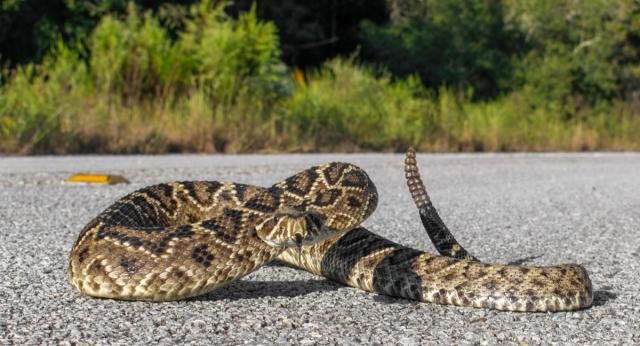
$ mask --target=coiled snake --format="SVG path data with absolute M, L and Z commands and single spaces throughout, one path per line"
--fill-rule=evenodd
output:
M 313 273 L 367 291 L 426 302 L 516 311 L 555 311 L 580 309 L 589 306 L 593 299 L 591 284 L 584 267 L 573 264 L 543 267 L 488 264 L 479 261 L 458 244 L 434 208 L 419 175 L 414 151 L 409 149 L 405 163 L 407 183 L 425 229 L 440 255 L 404 247 L 360 227 L 360 223 L 373 212 L 377 204 L 377 189 L 363 170 L 348 163 L 331 163 L 310 168 L 267 188 L 241 184 L 210 181 L 189 181 L 154 185 L 134 192 L 122 198 L 103 211 L 82 230 L 70 253 L 68 273 L 72 285 L 82 293 L 90 296 L 120 299 L 161 301 L 180 299 L 206 293 L 244 276 L 276 258 Z

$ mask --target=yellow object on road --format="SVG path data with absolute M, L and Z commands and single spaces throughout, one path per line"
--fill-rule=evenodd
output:
M 115 175 L 93 174 L 87 174 L 81 173 L 83 174 L 76 174 L 72 175 L 65 180 L 67 182 L 93 183 L 100 184 L 109 184 L 130 183 L 127 179 L 120 175 Z

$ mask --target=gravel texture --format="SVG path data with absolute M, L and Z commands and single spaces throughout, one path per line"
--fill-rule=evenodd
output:
M 67 255 L 73 241 L 85 223 L 119 197 L 144 185 L 171 180 L 230 180 L 267 186 L 313 164 L 337 160 L 356 163 L 369 172 L 381 195 L 378 209 L 365 224 L 372 231 L 406 245 L 430 251 L 434 250 L 424 232 L 403 181 L 401 154 L 328 155 L 258 155 L 224 156 L 183 155 L 167 156 L 93 156 L 0 158 L 0 344 L 152 344 L 418 344 L 640 344 L 640 154 L 497 154 L 419 155 L 418 160 L 434 203 L 460 242 L 475 255 L 488 262 L 519 263 L 546 265 L 567 262 L 581 263 L 589 270 L 595 291 L 594 306 L 583 311 L 551 314 L 512 313 L 419 303 L 362 292 L 283 265 L 268 265 L 239 282 L 208 295 L 185 301 L 165 303 L 127 302 L 83 297 L 71 288 L 66 279 Z M 63 179 L 74 172 L 104 172 L 121 174 L 132 180 L 130 185 L 103 186 L 63 183 Z

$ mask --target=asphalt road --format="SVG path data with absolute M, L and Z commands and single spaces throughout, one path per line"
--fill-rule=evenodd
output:
M 92 156 L 0 158 L 0 344 L 84 343 L 89 344 L 273 344 L 498 344 L 640 344 L 640 154 L 537 154 L 419 155 L 420 168 L 436 207 L 459 241 L 476 256 L 488 262 L 539 264 L 543 265 L 571 262 L 583 264 L 590 274 L 596 295 L 593 308 L 569 313 L 512 313 L 420 303 L 376 295 L 345 287 L 307 273 L 283 266 L 266 266 L 242 280 L 211 294 L 190 300 L 166 303 L 127 302 L 84 297 L 75 292 L 66 280 L 67 253 L 83 225 L 117 198 L 137 188 L 157 182 L 196 179 L 223 180 L 268 185 L 313 164 L 338 160 L 355 163 L 367 170 L 379 189 L 380 201 L 377 211 L 364 224 L 371 230 L 400 243 L 424 250 L 433 250 L 412 205 L 403 180 L 401 155 L 367 154 L 362 155 L 132 156 Z M 111 172 L 124 175 L 133 182 L 128 185 L 106 186 L 63 183 L 63 179 L 73 172 Z

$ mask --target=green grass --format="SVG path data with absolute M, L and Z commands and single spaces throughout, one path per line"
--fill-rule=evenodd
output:
M 3 71 L 0 81 L 0 152 L 24 154 L 53 153 L 144 153 L 191 152 L 402 150 L 411 144 L 423 150 L 448 151 L 640 150 L 640 108 L 621 101 L 605 102 L 592 106 L 571 97 L 557 100 L 523 87 L 490 101 L 472 102 L 472 92 L 442 88 L 436 92 L 425 88 L 416 77 L 394 80 L 384 71 L 359 64 L 355 59 L 334 59 L 315 71 L 289 73 L 279 59 L 278 39 L 273 24 L 258 21 L 252 11 L 234 21 L 224 15 L 222 9 L 205 2 L 193 7 L 185 29 L 174 41 L 151 14 L 139 15 L 132 6 L 126 19 L 106 15 L 86 42 L 58 43 L 41 63 Z

